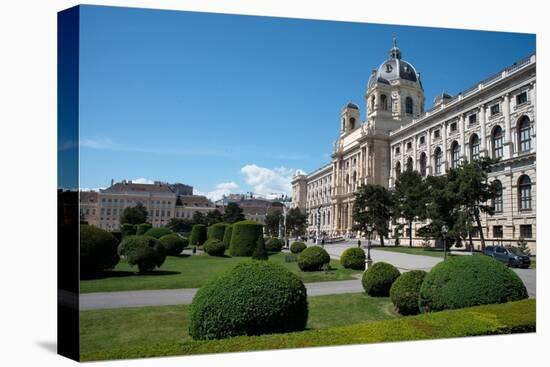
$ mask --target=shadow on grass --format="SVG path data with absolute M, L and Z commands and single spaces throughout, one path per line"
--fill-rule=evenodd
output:
M 82 277 L 81 280 L 93 280 L 109 278 L 117 278 L 133 276 L 141 275 L 156 276 L 174 275 L 181 274 L 181 272 L 176 271 L 156 270 L 148 272 L 141 273 L 130 271 L 122 271 L 117 270 L 113 271 L 107 271 L 92 277 Z

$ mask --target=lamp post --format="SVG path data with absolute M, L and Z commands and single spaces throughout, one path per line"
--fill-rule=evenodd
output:
M 446 260 L 447 254 L 447 242 L 448 226 L 444 224 L 441 228 L 442 238 L 443 236 L 444 254 L 444 260 Z
M 366 260 L 367 265 L 367 269 L 371 266 L 372 262 L 371 255 L 370 256 L 371 242 L 371 234 L 373 229 L 371 225 L 369 223 L 366 228 L 367 232 L 367 262 Z
M 317 209 L 316 222 L 317 231 L 316 240 L 317 245 L 321 244 L 320 243 L 320 228 L 321 222 L 320 218 L 321 214 L 321 207 L 318 207 Z

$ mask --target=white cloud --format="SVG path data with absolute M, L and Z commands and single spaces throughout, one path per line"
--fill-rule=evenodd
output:
M 142 184 L 154 184 L 154 180 L 152 180 L 144 178 L 139 178 L 131 180 L 133 182 L 131 183 Z
M 254 164 L 247 164 L 241 168 L 241 173 L 245 175 L 246 182 L 251 185 L 255 194 L 267 197 L 271 197 L 280 196 L 280 194 L 285 194 L 290 195 L 292 190 L 291 183 L 292 178 L 295 172 L 293 169 L 282 167 L 271 169 L 263 167 L 260 167 Z
M 225 195 L 229 195 L 230 193 L 234 193 L 241 187 L 237 183 L 230 181 L 232 182 L 223 182 L 216 185 L 214 190 L 206 193 L 198 190 L 194 190 L 194 195 L 203 195 L 209 198 L 210 200 L 215 201 L 221 199 Z

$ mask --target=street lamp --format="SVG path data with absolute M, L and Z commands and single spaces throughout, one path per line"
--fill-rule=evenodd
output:
M 373 230 L 373 228 L 369 223 L 366 228 L 367 232 L 367 268 L 369 268 L 372 263 L 371 254 L 370 256 L 371 242 L 371 234 Z
M 442 238 L 443 236 L 444 254 L 444 260 L 446 260 L 447 254 L 447 242 L 448 226 L 444 224 L 441 228 Z

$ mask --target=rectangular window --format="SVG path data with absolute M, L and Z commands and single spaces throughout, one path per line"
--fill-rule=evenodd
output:
M 156 210 L 155 212 L 155 216 L 158 217 L 159 215 L 159 210 Z
M 424 144 L 425 142 L 425 136 L 421 136 L 419 140 L 420 144 Z
M 413 143 L 409 142 L 407 144 L 407 150 L 413 149 L 412 148 L 412 144 Z
M 400 153 L 400 148 L 398 147 L 395 148 L 395 153 L 398 154 Z
M 516 96 L 516 105 L 520 105 L 527 102 L 527 92 L 524 91 Z
M 520 225 L 520 237 L 523 238 L 532 238 L 532 226 L 530 225 Z
M 468 119 L 469 119 L 469 124 L 472 125 L 477 123 L 477 114 L 474 114 L 470 115 Z
M 170 217 L 170 211 L 167 211 L 167 216 Z
M 497 226 L 493 226 L 493 237 L 496 238 L 503 238 L 503 227 L 500 225 L 495 225 Z
M 434 138 L 436 138 L 436 139 L 440 137 L 440 130 L 438 129 L 439 130 L 435 130 L 434 133 Z
M 473 227 L 471 233 L 472 238 L 479 238 L 480 236 L 479 228 L 477 227 Z
M 499 113 L 500 113 L 500 104 L 499 103 L 492 105 L 490 108 L 490 113 L 491 115 L 495 115 Z
M 457 130 L 457 123 L 455 122 L 453 123 L 451 123 L 450 126 L 450 131 L 453 132 Z

